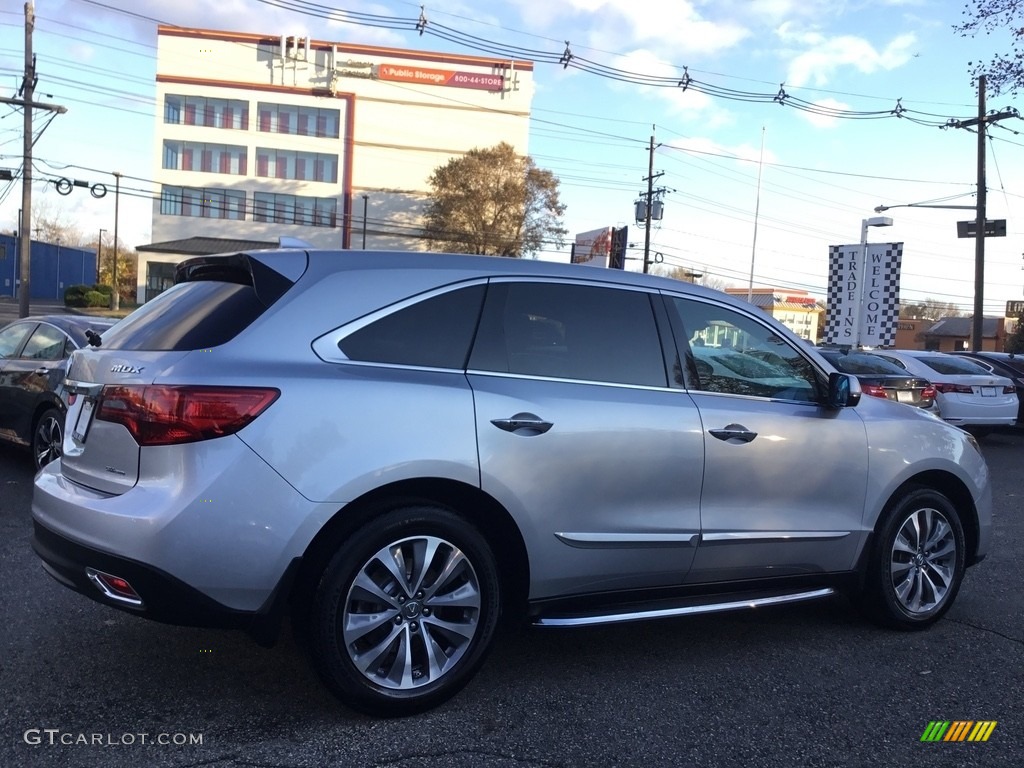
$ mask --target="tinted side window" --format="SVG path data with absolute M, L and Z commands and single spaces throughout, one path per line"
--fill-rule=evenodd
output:
M 35 327 L 35 323 L 17 323 L 4 328 L 0 333 L 0 359 L 9 358 L 13 356 L 27 334 Z
M 162 293 L 102 335 L 102 349 L 166 351 L 188 351 L 216 346 L 226 343 L 251 324 L 266 308 L 257 296 L 253 286 L 212 280 L 181 283 Z
M 30 337 L 21 353 L 21 357 L 37 360 L 58 360 L 62 359 L 67 338 L 61 331 L 52 326 L 41 324 Z
M 663 354 L 649 295 L 642 292 L 581 285 L 548 283 L 498 283 L 491 286 L 470 364 L 471 369 L 578 380 L 665 387 L 667 383 Z
M 396 311 L 361 328 L 340 341 L 338 347 L 351 360 L 441 368 L 464 369 L 478 321 L 486 286 L 482 284 L 451 291 L 433 297 Z
M 674 296 L 670 302 L 682 327 L 682 337 L 689 346 L 688 366 L 691 388 L 711 392 L 813 402 L 818 399 L 819 387 L 818 375 L 809 361 L 793 346 L 773 329 L 727 307 Z

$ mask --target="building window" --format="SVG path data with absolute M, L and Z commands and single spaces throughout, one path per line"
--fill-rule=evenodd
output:
M 260 102 L 257 107 L 258 119 L 258 130 L 262 132 L 331 138 L 339 138 L 340 111 L 335 109 L 307 107 Z
M 146 292 L 145 299 L 147 302 L 174 285 L 174 278 L 176 265 L 172 263 L 148 262 L 147 267 Z
M 242 175 L 247 175 L 247 147 L 238 145 L 212 144 L 164 140 L 163 168 L 174 170 L 198 170 L 203 172 Z
M 161 191 L 160 214 L 165 215 L 240 220 L 245 220 L 245 211 L 246 195 L 244 191 L 216 188 L 199 188 L 164 186 Z
M 258 147 L 256 151 L 256 175 L 260 177 L 293 180 L 337 183 L 338 167 L 338 156 L 330 154 L 292 151 Z
M 197 125 L 225 129 L 248 130 L 248 119 L 249 105 L 248 101 L 167 94 L 165 98 L 164 111 L 164 122 L 170 124 Z
M 333 198 L 319 198 L 256 192 L 253 197 L 253 221 L 324 227 L 336 227 L 337 209 L 337 200 Z

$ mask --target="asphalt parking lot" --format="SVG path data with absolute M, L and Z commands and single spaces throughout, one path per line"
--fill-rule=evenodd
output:
M 864 622 L 843 599 L 764 610 L 594 629 L 526 631 L 502 638 L 472 685 L 450 703 L 425 715 L 401 720 L 373 720 L 341 708 L 311 672 L 289 632 L 274 649 L 261 649 L 242 634 L 159 625 L 106 608 L 62 588 L 42 571 L 29 547 L 32 474 L 27 454 L 0 447 L 0 712 L 0 766 L 397 766 L 858 766 L 1020 766 L 1024 755 L 1024 573 L 1020 556 L 1024 432 L 994 434 L 982 443 L 994 476 L 995 548 L 987 561 L 969 571 L 956 604 L 946 619 L 927 632 L 909 634 L 880 630 Z M 922 743 L 922 733 L 933 720 L 997 722 L 987 743 Z

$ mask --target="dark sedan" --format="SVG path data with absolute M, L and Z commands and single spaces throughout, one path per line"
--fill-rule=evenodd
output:
M 71 315 L 46 315 L 23 318 L 12 322 L 0 329 L 0 439 L 31 447 L 37 469 L 61 455 L 66 408 L 63 386 L 67 359 L 72 351 L 88 344 L 87 333 L 90 329 L 101 332 L 116 322 L 110 319 Z
M 968 358 L 981 365 L 992 373 L 1009 378 L 1013 382 L 1019 400 L 1017 426 L 1024 426 L 1024 355 L 1011 353 L 987 351 L 969 352 L 953 352 L 952 354 Z
M 826 348 L 818 350 L 838 371 L 856 376 L 861 384 L 863 394 L 884 398 L 926 409 L 935 409 L 936 390 L 928 380 L 914 376 L 907 371 L 877 356 L 854 351 Z

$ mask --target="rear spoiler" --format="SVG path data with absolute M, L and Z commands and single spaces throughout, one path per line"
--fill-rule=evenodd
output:
M 304 273 L 308 265 L 308 254 L 302 250 L 260 251 L 248 253 L 224 254 L 194 257 L 179 263 L 175 269 L 175 284 L 187 282 L 210 281 L 234 283 L 253 287 L 260 302 L 268 307 L 278 300 Z

